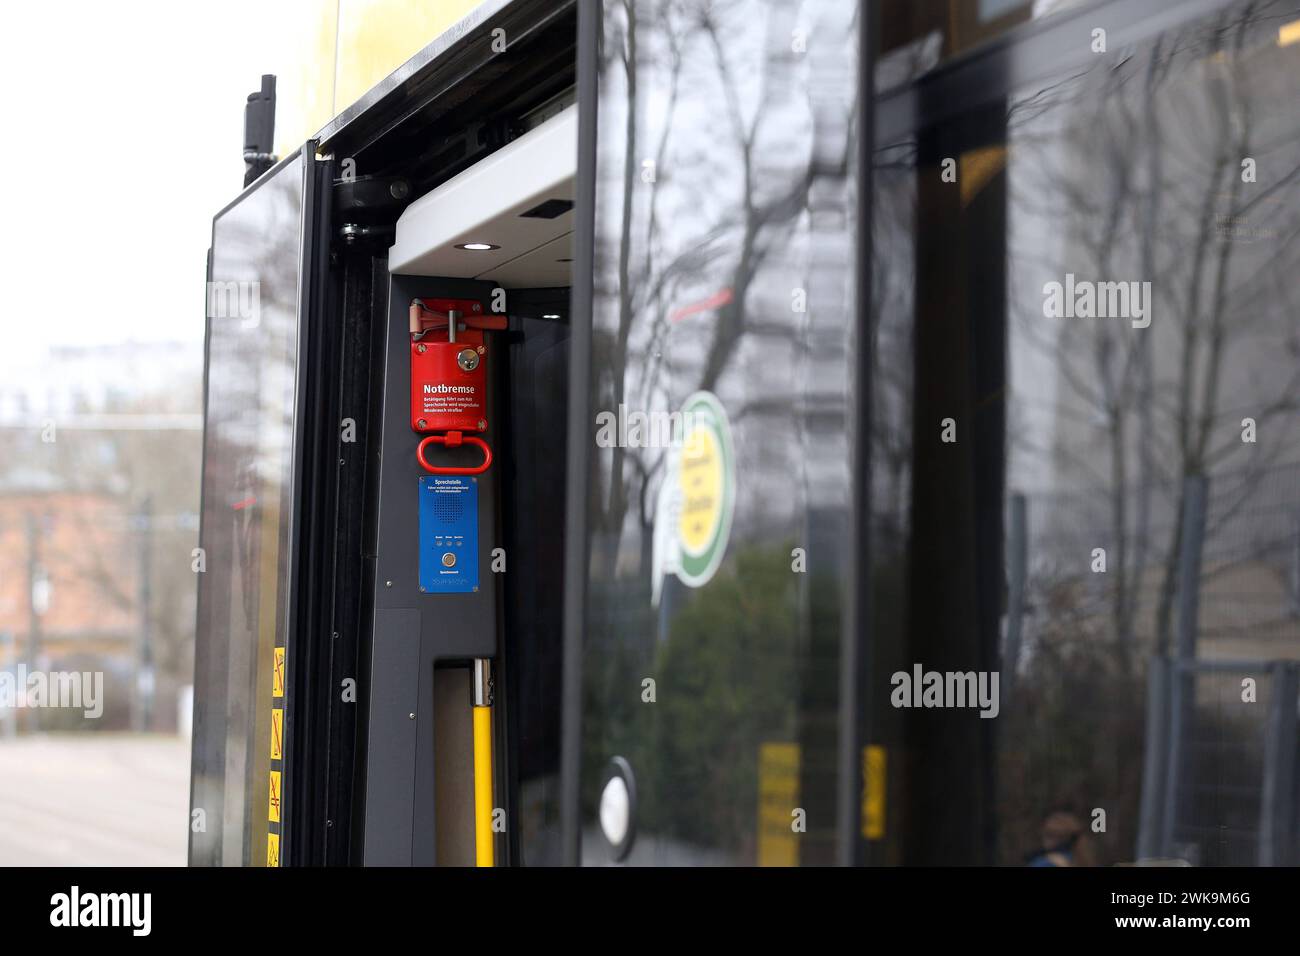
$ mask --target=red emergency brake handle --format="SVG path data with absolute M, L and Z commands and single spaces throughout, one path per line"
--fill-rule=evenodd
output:
M 493 457 L 489 446 L 484 440 L 475 436 L 465 436 L 461 431 L 450 431 L 444 434 L 432 434 L 425 437 L 420 443 L 417 450 L 417 458 L 421 466 L 430 473 L 442 475 L 475 475 L 484 473 L 492 463 Z M 480 465 L 472 467 L 433 466 L 425 459 L 425 451 L 430 443 L 437 443 L 449 447 L 456 447 L 466 443 L 478 446 L 483 452 L 484 458 Z

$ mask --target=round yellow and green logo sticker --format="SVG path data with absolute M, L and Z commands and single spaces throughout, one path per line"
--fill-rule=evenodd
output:
M 682 407 L 685 432 L 679 453 L 675 478 L 677 503 L 676 536 L 679 550 L 676 574 L 681 581 L 691 587 L 699 587 L 711 578 L 722 561 L 728 541 L 734 505 L 734 456 L 728 419 L 722 405 L 713 393 L 702 391 L 691 394 Z

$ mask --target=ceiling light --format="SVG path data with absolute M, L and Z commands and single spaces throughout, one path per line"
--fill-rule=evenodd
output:
M 557 320 L 561 318 L 561 315 L 557 313 L 547 313 L 542 316 L 544 319 Z
M 456 248 L 469 251 L 487 251 L 499 249 L 500 246 L 492 244 L 480 242 L 469 242 L 467 243 L 456 244 Z

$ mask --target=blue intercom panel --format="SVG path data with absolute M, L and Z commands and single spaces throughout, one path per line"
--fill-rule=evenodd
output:
M 421 591 L 431 593 L 465 593 L 477 591 L 479 583 L 478 518 L 478 490 L 475 478 L 429 475 L 420 477 L 419 528 L 419 582 Z

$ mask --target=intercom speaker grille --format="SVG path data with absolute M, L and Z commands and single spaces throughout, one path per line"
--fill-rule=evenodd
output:
M 440 521 L 451 522 L 458 521 L 462 516 L 463 511 L 462 496 L 454 493 L 441 493 L 435 490 L 434 497 L 435 515 Z

